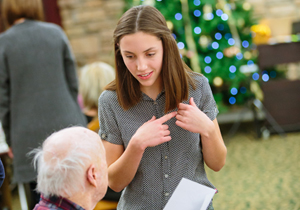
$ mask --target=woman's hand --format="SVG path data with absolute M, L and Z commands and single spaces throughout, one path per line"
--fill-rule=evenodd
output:
M 188 104 L 179 103 L 178 110 L 176 117 L 177 121 L 176 120 L 176 125 L 182 128 L 191 132 L 197 133 L 205 135 L 209 132 L 210 132 L 211 128 L 214 127 L 213 123 L 206 114 L 199 109 L 195 103 L 192 97 L 191 97 Z
M 195 133 L 199 133 L 201 136 L 202 146 L 203 158 L 208 167 L 215 171 L 218 171 L 224 166 L 226 159 L 227 150 L 222 137 L 217 120 L 215 118 L 212 122 L 207 115 L 198 108 L 194 102 L 193 98 L 190 97 L 189 104 L 184 104 L 180 103 L 178 109 L 178 113 L 176 116 L 177 122 L 176 120 L 176 125 L 177 125 L 184 129 Z
M 168 125 L 163 124 L 175 116 L 176 116 L 177 112 L 173 112 L 168 114 L 167 114 L 162 117 L 158 119 L 156 119 L 154 115 L 150 120 L 143 124 L 136 132 L 131 139 L 137 142 L 135 143 L 140 145 L 143 150 L 147 148 L 148 147 L 153 147 L 159 145 L 163 143 L 171 140 L 171 138 L 170 133 Z

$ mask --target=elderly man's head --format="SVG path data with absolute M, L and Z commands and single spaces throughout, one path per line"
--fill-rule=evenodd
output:
M 61 196 L 69 199 L 76 197 L 75 202 L 77 198 L 82 198 L 90 194 L 92 197 L 91 199 L 96 202 L 100 200 L 105 195 L 108 183 L 107 176 L 107 168 L 104 148 L 99 136 L 94 132 L 82 127 L 71 127 L 59 131 L 53 134 L 46 139 L 41 148 L 34 150 L 35 156 L 34 160 L 38 169 L 37 190 L 46 196 Z

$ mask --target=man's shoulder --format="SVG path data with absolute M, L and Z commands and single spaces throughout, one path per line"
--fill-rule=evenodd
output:
M 84 210 L 82 207 L 65 198 L 53 196 L 47 197 L 42 196 L 40 201 L 35 207 L 33 210 Z
M 58 203 L 62 204 L 66 201 L 62 198 L 60 198 L 56 196 L 52 196 L 46 197 L 43 195 L 41 195 L 41 198 L 38 204 L 37 203 L 33 210 L 63 210 L 62 208 L 58 207 Z
M 33 210 L 61 210 L 61 208 L 60 208 L 55 205 L 50 205 L 52 206 L 47 205 L 43 205 L 37 204 L 36 205 Z

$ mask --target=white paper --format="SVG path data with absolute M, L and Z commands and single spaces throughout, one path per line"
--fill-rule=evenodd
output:
M 190 180 L 185 178 L 182 178 L 165 207 L 163 210 L 206 210 L 216 191 L 216 190 L 206 186 Z

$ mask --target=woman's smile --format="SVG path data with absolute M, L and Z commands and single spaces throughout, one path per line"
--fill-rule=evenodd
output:
M 145 80 L 150 78 L 153 73 L 153 71 L 145 74 L 143 74 L 137 75 L 143 80 Z

